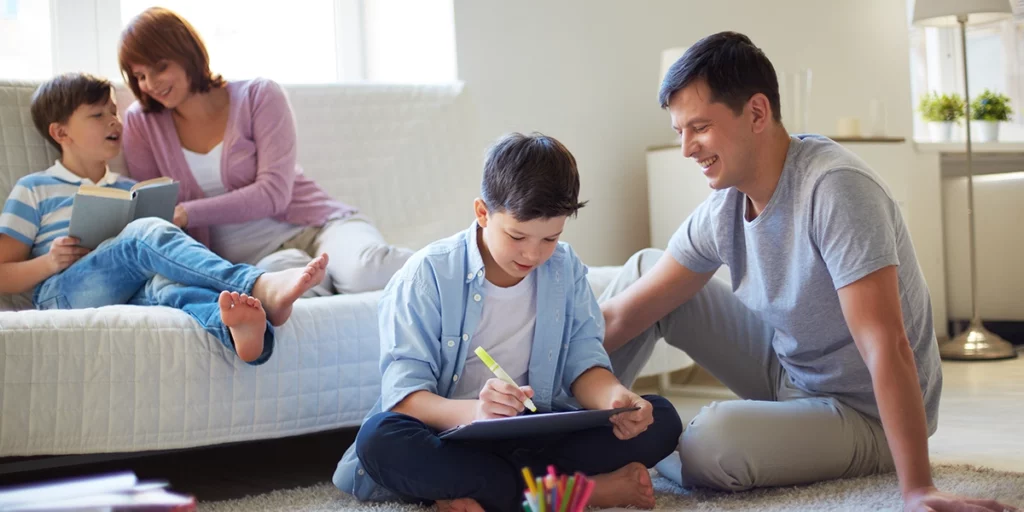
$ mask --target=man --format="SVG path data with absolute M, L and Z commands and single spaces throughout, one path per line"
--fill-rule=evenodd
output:
M 605 345 L 620 381 L 630 386 L 660 337 L 683 350 L 745 400 L 717 403 L 705 408 L 686 428 L 679 443 L 681 470 L 676 473 L 684 485 L 736 490 L 803 483 L 896 470 L 907 510 L 945 510 L 967 505 L 969 510 L 1013 510 L 991 500 L 972 500 L 938 492 L 930 475 L 927 437 L 936 430 L 941 376 L 928 291 L 901 213 L 888 188 L 864 162 L 839 145 L 823 137 L 792 137 L 780 122 L 778 82 L 770 60 L 746 36 L 729 32 L 712 35 L 696 43 L 669 69 L 658 96 L 680 138 L 683 154 L 699 163 L 714 192 L 677 230 L 663 255 L 651 250 L 636 254 L 607 291 L 601 307 L 606 321 Z M 730 267 L 733 289 L 711 275 L 722 265 Z

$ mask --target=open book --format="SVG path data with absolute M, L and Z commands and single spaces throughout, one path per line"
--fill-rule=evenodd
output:
M 158 217 L 171 222 L 177 199 L 179 184 L 166 176 L 137 183 L 129 190 L 87 185 L 80 186 L 74 197 L 68 235 L 80 239 L 79 245 L 94 250 L 100 243 L 119 234 L 127 224 L 134 220 L 147 217 Z

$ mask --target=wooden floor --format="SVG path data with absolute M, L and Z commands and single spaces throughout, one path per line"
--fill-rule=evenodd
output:
M 2 485 L 133 469 L 141 479 L 160 479 L 170 481 L 174 489 L 194 495 L 200 501 L 225 500 L 330 481 L 335 467 L 343 452 L 354 441 L 354 429 L 281 440 L 251 443 L 62 468 L 0 476 Z M 938 463 L 968 463 L 1010 471 L 1024 472 L 1024 434 L 1020 428 L 1024 423 L 1024 357 L 1013 361 L 982 363 L 944 363 L 944 382 L 938 431 L 929 442 L 932 461 Z M 669 396 L 686 422 L 712 399 Z

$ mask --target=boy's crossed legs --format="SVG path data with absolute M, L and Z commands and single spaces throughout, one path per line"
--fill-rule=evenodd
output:
M 203 328 L 215 336 L 247 362 L 261 364 L 269 357 L 273 347 L 273 326 L 281 325 L 289 318 L 294 301 L 324 278 L 327 264 L 326 254 L 316 258 L 304 267 L 269 273 L 251 266 L 227 262 L 171 224 L 158 218 L 145 218 L 130 223 L 119 236 L 106 242 L 65 270 L 43 282 L 36 292 L 36 305 L 43 309 L 89 308 L 117 304 L 162 305 L 181 309 L 195 318 Z
M 527 465 L 537 475 L 546 474 L 548 464 L 554 464 L 562 474 L 580 471 L 588 475 L 595 475 L 596 485 L 590 504 L 603 507 L 632 506 L 650 508 L 654 506 L 653 489 L 647 469 L 673 451 L 682 428 L 674 406 L 661 396 L 644 396 L 653 406 L 654 423 L 644 433 L 625 441 L 615 437 L 611 426 L 574 433 L 494 442 L 457 442 L 440 440 L 436 431 L 415 418 L 392 412 L 380 413 L 368 419 L 357 434 L 356 449 L 365 470 L 377 483 L 410 500 L 436 502 L 442 510 L 517 510 L 523 499 L 524 482 L 520 470 Z

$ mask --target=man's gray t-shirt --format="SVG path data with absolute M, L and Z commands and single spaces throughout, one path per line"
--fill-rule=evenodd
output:
M 747 196 L 733 188 L 716 191 L 691 214 L 669 241 L 668 251 L 681 264 L 697 273 L 713 272 L 722 264 L 729 266 L 735 296 L 775 330 L 772 346 L 794 385 L 808 393 L 832 395 L 865 414 L 879 418 L 871 376 L 854 343 L 841 309 L 837 290 L 887 266 L 898 266 L 899 291 L 905 328 L 914 353 L 930 432 L 935 430 L 942 381 L 929 293 L 899 207 L 884 183 L 862 160 L 835 142 L 820 136 L 792 137 L 780 182 L 765 209 L 752 221 L 746 221 Z

